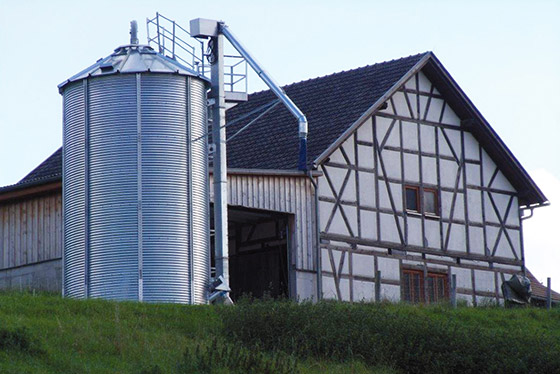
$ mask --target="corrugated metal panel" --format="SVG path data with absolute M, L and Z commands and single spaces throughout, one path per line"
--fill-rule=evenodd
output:
M 307 177 L 273 176 L 238 175 L 231 173 L 228 177 L 228 201 L 229 205 L 235 205 L 294 214 L 295 222 L 295 248 L 292 248 L 292 252 L 295 256 L 295 264 L 297 269 L 306 270 L 315 270 L 314 260 L 315 234 L 315 223 L 313 187 Z
M 138 298 L 138 278 L 137 255 L 138 251 L 137 224 L 137 128 L 136 101 L 136 81 L 134 75 L 120 75 L 90 79 L 88 95 L 89 111 L 89 247 L 89 296 L 125 300 L 134 300 Z
M 206 125 L 206 88 L 202 80 L 190 78 L 190 97 L 191 131 L 190 135 L 192 175 L 192 209 L 193 237 L 192 253 L 194 277 L 193 282 L 193 299 L 195 303 L 206 303 L 207 297 L 207 285 L 209 277 L 209 250 L 210 246 L 209 237 L 209 225 L 210 221 L 209 204 L 208 163 L 207 148 Z
M 64 254 L 64 279 L 63 284 L 65 296 L 74 297 L 85 297 L 85 209 L 86 205 L 85 186 L 85 105 L 85 96 L 82 81 L 67 87 L 63 96 L 63 114 L 64 118 L 63 139 L 64 144 L 63 155 L 63 172 L 64 178 L 63 182 L 64 238 L 65 245 Z
M 141 83 L 142 139 L 142 204 L 143 226 L 143 293 L 145 301 L 181 302 L 186 303 L 190 301 L 189 242 L 188 198 L 187 193 L 188 183 L 187 166 L 188 160 L 186 130 L 187 118 L 186 103 L 187 99 L 186 78 L 182 76 L 150 75 L 142 75 Z

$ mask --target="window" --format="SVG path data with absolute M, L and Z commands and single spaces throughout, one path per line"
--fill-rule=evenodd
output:
M 426 279 L 423 270 L 403 269 L 402 288 L 403 286 L 403 300 L 414 303 L 420 303 L 425 301 L 425 296 L 427 291 L 428 301 L 430 303 L 435 303 L 444 301 L 448 299 L 449 292 L 448 287 L 448 278 L 446 273 L 428 272 Z
M 405 188 L 406 210 L 423 214 L 437 216 L 438 214 L 438 197 L 436 189 L 428 188 L 421 188 L 417 186 L 406 186 Z M 420 209 L 421 205 L 421 200 L 423 200 L 422 209 Z

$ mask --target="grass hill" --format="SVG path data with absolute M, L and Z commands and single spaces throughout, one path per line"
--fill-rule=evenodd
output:
M 0 293 L 0 373 L 129 373 L 148 374 L 179 373 L 422 373 L 485 373 L 551 373 L 560 372 L 560 308 L 549 311 L 538 309 L 507 309 L 490 307 L 450 309 L 446 306 L 414 306 L 399 304 L 353 304 L 326 302 L 317 304 L 269 301 L 239 304 L 233 307 L 197 306 L 64 299 L 55 295 L 16 293 Z

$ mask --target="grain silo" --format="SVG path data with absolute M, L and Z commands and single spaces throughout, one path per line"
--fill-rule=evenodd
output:
M 156 52 L 149 46 L 139 45 L 134 32 L 130 45 L 121 46 L 112 54 L 72 77 L 58 87 L 63 97 L 63 147 L 64 273 L 64 296 L 81 298 L 85 297 L 156 302 L 206 303 L 209 274 L 209 206 L 206 129 L 206 95 L 208 81 L 196 72 Z

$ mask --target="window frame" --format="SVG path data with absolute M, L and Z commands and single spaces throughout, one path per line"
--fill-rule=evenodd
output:
M 429 270 L 428 269 L 427 276 L 425 276 L 424 270 L 409 268 L 402 268 L 401 273 L 401 287 L 408 287 L 408 294 L 407 289 L 403 289 L 401 295 L 402 301 L 413 303 L 426 303 L 425 290 L 426 292 L 425 283 L 430 279 L 434 280 L 433 285 L 433 289 L 431 292 L 428 285 L 428 304 L 448 301 L 450 292 L 448 274 L 444 272 Z M 437 280 L 439 279 L 443 280 L 443 294 L 440 299 L 438 287 L 439 288 Z M 416 274 L 419 283 L 416 288 L 414 282 Z
M 410 213 L 422 215 L 427 217 L 440 218 L 440 206 L 439 189 L 432 187 L 421 187 L 417 185 L 406 184 L 404 187 L 404 193 L 405 213 L 410 214 Z M 434 204 L 435 212 L 426 212 L 424 205 L 424 198 L 426 193 L 432 193 L 434 197 Z M 407 194 L 408 190 L 415 190 L 416 194 L 416 209 L 409 209 L 408 204 Z

